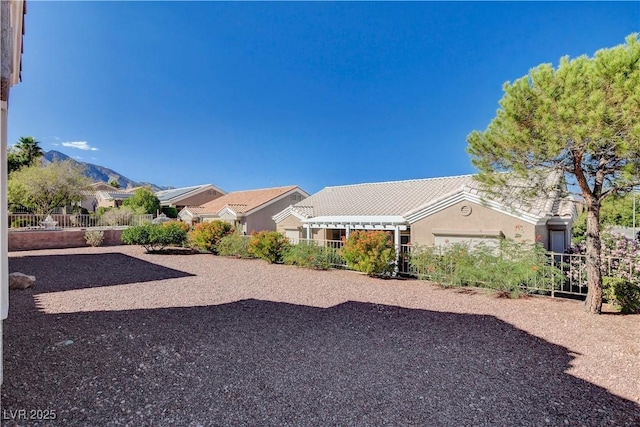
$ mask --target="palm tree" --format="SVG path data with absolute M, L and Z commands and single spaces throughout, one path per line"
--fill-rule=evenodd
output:
M 30 137 L 20 137 L 16 147 L 24 161 L 26 165 L 33 165 L 36 160 L 44 155 L 43 150 L 39 145 L 40 143 L 34 137 L 28 136 Z

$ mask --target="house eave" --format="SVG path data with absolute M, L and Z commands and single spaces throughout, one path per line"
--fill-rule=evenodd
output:
M 539 216 L 516 209 L 510 209 L 502 204 L 492 200 L 484 199 L 478 194 L 471 193 L 467 191 L 462 190 L 438 201 L 433 202 L 406 215 L 406 218 L 409 224 L 413 224 L 434 214 L 450 207 L 460 202 L 465 201 L 470 202 L 487 207 L 497 212 L 513 217 L 517 218 L 530 224 L 537 225 L 544 224 L 548 216 Z
M 272 220 L 277 223 L 281 222 L 288 217 L 292 215 L 294 216 L 301 221 L 308 219 L 308 218 L 296 211 L 292 204 L 282 211 L 272 217 Z
M 300 193 L 306 198 L 310 196 L 307 192 L 296 186 L 288 191 L 255 207 L 245 212 L 244 211 L 244 215 L 248 216 L 276 202 L 282 200 L 282 199 L 291 195 L 296 192 Z
M 352 229 L 375 230 L 408 230 L 407 221 L 401 216 L 373 216 L 326 216 L 314 217 L 302 220 L 302 222 L 311 228 L 344 229 L 348 228 Z

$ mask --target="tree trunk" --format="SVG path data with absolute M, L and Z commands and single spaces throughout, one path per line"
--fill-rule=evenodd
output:
M 602 286 L 601 259 L 601 245 L 599 219 L 600 213 L 600 206 L 599 202 L 587 203 L 587 219 L 586 242 L 586 263 L 588 291 L 585 303 L 585 310 L 590 313 L 595 314 L 601 314 L 603 293 Z

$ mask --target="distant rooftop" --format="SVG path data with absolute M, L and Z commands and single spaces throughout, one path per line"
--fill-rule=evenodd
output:
M 214 190 L 221 194 L 226 194 L 226 192 L 215 186 L 211 184 L 205 184 L 203 185 L 191 186 L 159 191 L 155 193 L 161 203 L 167 203 L 173 200 L 182 198 L 190 196 L 201 192 L 210 189 Z
M 306 195 L 307 193 L 300 189 L 296 185 L 279 187 L 251 190 L 232 192 L 209 202 L 194 210 L 190 206 L 189 210 L 194 213 L 205 214 L 216 214 L 226 206 L 237 213 L 244 213 L 252 210 L 292 191 L 298 189 Z

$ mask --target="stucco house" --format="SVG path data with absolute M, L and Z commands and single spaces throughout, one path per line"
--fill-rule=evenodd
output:
M 159 191 L 155 193 L 159 200 L 162 207 L 175 207 L 178 211 L 187 206 L 199 206 L 216 199 L 228 193 L 227 192 L 211 184 L 204 184 L 195 186 L 185 187 Z
M 258 231 L 268 230 L 272 231 L 276 229 L 276 224 L 271 217 L 286 207 L 304 200 L 309 194 L 297 186 L 278 187 L 232 192 L 200 206 L 191 206 L 183 209 L 178 213 L 181 220 L 191 224 L 219 219 L 231 222 L 236 228 L 247 234 Z
M 132 196 L 134 193 L 119 189 L 103 182 L 97 182 L 90 185 L 88 189 L 82 192 L 84 199 L 80 202 L 80 206 L 90 212 L 95 212 L 100 207 L 108 208 L 121 206 L 123 201 Z
M 128 192 L 124 191 L 114 190 L 116 191 L 97 191 L 95 195 L 97 203 L 97 207 L 113 208 L 117 208 L 122 206 L 124 201 L 133 196 L 133 193 Z
M 490 198 L 480 190 L 479 183 L 473 179 L 473 175 L 459 176 L 327 187 L 301 202 L 291 205 L 273 217 L 278 230 L 294 241 L 301 238 L 309 238 L 317 240 L 339 240 L 353 230 L 385 230 L 392 233 L 397 247 L 410 242 L 414 245 L 439 246 L 463 241 L 496 244 L 500 238 L 509 238 L 518 241 L 538 241 L 551 251 L 564 252 L 571 242 L 571 226 L 576 214 L 575 205 L 571 200 L 554 195 L 547 197 L 540 197 L 531 203 L 515 205 Z M 518 200 L 517 189 L 503 196 L 510 200 Z M 550 177 L 559 183 L 559 177 Z

